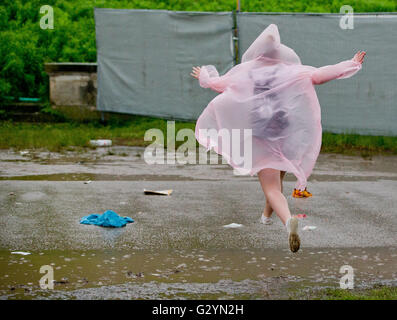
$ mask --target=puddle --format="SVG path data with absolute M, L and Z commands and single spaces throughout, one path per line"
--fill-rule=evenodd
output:
M 304 248 L 296 255 L 287 250 L 263 249 L 205 249 L 159 250 L 163 245 L 175 248 L 200 247 L 212 248 L 250 246 L 274 246 L 274 242 L 267 243 L 262 231 L 248 215 L 242 219 L 241 212 L 263 209 L 250 204 L 260 201 L 256 178 L 235 176 L 227 165 L 186 165 L 148 166 L 139 155 L 143 149 L 129 148 L 115 148 L 116 155 L 110 155 L 108 150 L 89 151 L 85 157 L 72 152 L 65 155 L 43 152 L 28 160 L 18 154 L 0 152 L 3 210 L 3 228 L 0 255 L 0 299 L 236 299 L 286 299 L 299 296 L 296 291 L 323 287 L 339 288 L 340 268 L 345 265 L 353 266 L 355 273 L 355 286 L 359 288 L 376 284 L 397 284 L 397 247 L 330 249 Z M 394 183 L 377 183 L 375 187 L 383 193 L 375 193 L 373 180 L 397 180 L 395 157 L 381 157 L 368 162 L 355 158 L 320 155 L 316 169 L 309 181 L 317 181 L 316 202 L 293 202 L 299 212 L 307 212 L 313 223 L 329 223 L 331 230 L 343 230 L 329 238 L 321 238 L 321 229 L 307 236 L 307 243 L 313 246 L 336 246 L 368 244 L 393 245 L 393 211 Z M 122 237 L 120 229 L 103 233 L 106 239 L 102 242 L 102 229 L 86 231 L 77 223 L 83 212 L 99 212 L 108 205 L 122 210 L 127 215 L 136 211 L 137 224 Z M 170 180 L 178 192 L 167 198 L 145 198 L 140 183 L 114 183 L 111 194 L 102 188 L 109 184 L 93 183 L 86 186 L 83 181 L 165 181 L 148 187 L 168 188 Z M 53 290 L 44 290 L 39 287 L 40 269 L 44 264 L 53 267 L 56 283 Z M 241 221 L 252 236 L 243 236 L 239 229 L 220 231 L 211 224 L 222 226 L 233 221 Z M 78 183 L 11 183 L 6 180 L 39 181 L 81 181 L 81 189 Z M 203 199 L 212 199 L 208 204 L 217 214 L 211 215 L 211 220 L 199 220 L 210 215 L 202 207 Z M 320 184 L 324 181 L 352 181 L 347 190 L 339 191 L 339 184 Z M 174 181 L 194 181 L 210 181 L 209 193 L 202 195 L 205 183 L 178 184 Z M 237 201 L 241 188 L 248 189 L 252 202 Z M 9 247 L 16 251 L 36 250 L 25 256 L 12 254 L 3 247 Z M 40 246 L 65 249 L 37 251 Z M 98 248 L 99 250 L 69 250 L 74 244 L 74 248 Z M 355 226 L 357 233 L 345 231 L 350 224 Z M 128 244 L 132 249 L 113 249 L 122 244 Z M 237 189 L 233 184 L 237 178 L 244 182 Z M 225 208 L 233 214 L 226 219 L 222 214 Z M 273 226 L 270 232 L 278 239 L 277 226 Z M 226 193 L 219 188 L 218 180 L 225 186 Z M 333 208 L 344 205 L 335 212 L 323 208 Z M 292 175 L 288 175 L 286 181 L 296 181 Z M 344 212 L 353 213 L 346 216 L 351 220 L 342 218 Z M 200 221 L 200 228 L 195 227 L 192 222 Z M 155 251 L 135 250 L 150 247 Z M 57 228 L 53 222 L 61 222 Z M 212 232 L 220 236 L 214 239 Z M 29 226 L 29 237 L 25 234 Z
M 221 157 L 213 153 L 209 153 L 205 163 L 211 163 L 210 159 L 215 159 L 217 164 L 205 165 L 200 163 L 197 158 L 195 164 L 183 165 L 172 161 L 165 166 L 161 164 L 149 166 L 144 160 L 145 147 L 137 147 L 115 146 L 110 148 L 87 149 L 82 151 L 50 152 L 43 150 L 24 150 L 28 153 L 23 155 L 12 150 L 0 150 L 0 160 L 2 164 L 0 180 L 53 181 L 82 181 L 86 180 L 99 181 L 135 181 L 139 180 L 156 181 L 173 181 L 180 180 L 184 181 L 201 180 L 225 180 L 230 179 L 249 180 L 250 176 L 236 176 L 227 164 L 222 164 Z M 308 182 L 341 181 L 357 182 L 389 180 L 397 181 L 397 165 L 396 156 L 377 156 L 370 160 L 364 160 L 358 157 L 353 157 L 329 154 L 320 154 L 314 171 Z M 291 173 L 285 177 L 285 181 L 295 181 L 295 177 Z
M 0 250 L 0 299 L 6 299 L 219 299 L 288 299 L 291 295 L 296 296 L 297 290 L 326 287 L 339 288 L 339 281 L 342 275 L 339 271 L 344 264 L 354 267 L 355 284 L 357 288 L 381 283 L 397 284 L 397 248 L 354 248 L 349 249 L 305 249 L 297 254 L 293 254 L 286 250 L 267 249 L 263 250 L 236 249 L 222 250 L 175 250 L 153 251 L 130 250 L 48 251 L 33 252 L 25 256 L 17 255 L 5 250 Z M 43 275 L 39 271 L 42 265 L 52 266 L 54 273 L 54 289 L 45 290 L 40 288 L 39 281 Z
M 106 174 L 80 173 L 60 173 L 56 174 L 27 175 L 19 176 L 0 176 L 0 181 L 9 180 L 40 181 L 85 181 L 89 180 L 94 181 L 208 181 L 211 179 L 206 179 L 194 178 L 186 176 L 177 175 L 157 174 L 152 175 L 148 174 L 137 175 L 125 174 L 120 175 Z M 377 176 L 373 177 L 369 176 L 350 176 L 324 175 L 312 174 L 308 182 L 321 181 L 368 181 L 391 180 L 397 181 L 397 176 Z M 295 181 L 294 177 L 290 175 L 285 178 L 285 181 Z M 236 178 L 244 178 L 246 177 L 236 176 Z
M 203 181 L 207 181 L 207 179 L 200 179 L 177 175 L 151 175 L 147 174 L 143 175 L 122 175 L 102 174 L 80 173 L 60 173 L 58 174 L 27 175 L 23 176 L 0 176 L 0 180 L 14 180 L 37 181 L 85 181 L 89 180 L 94 181 L 196 181 L 200 180 Z

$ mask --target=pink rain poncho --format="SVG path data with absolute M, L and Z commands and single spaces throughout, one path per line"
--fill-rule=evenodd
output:
M 195 134 L 197 141 L 209 150 L 212 148 L 219 154 L 240 174 L 248 174 L 253 175 L 266 167 L 293 173 L 297 179 L 296 188 L 303 190 L 312 171 L 320 150 L 322 137 L 321 114 L 319 102 L 313 84 L 321 84 L 330 80 L 350 77 L 361 69 L 361 63 L 349 60 L 336 64 L 319 68 L 303 65 L 295 52 L 281 43 L 277 26 L 271 23 L 244 53 L 241 63 L 233 67 L 221 77 L 213 65 L 202 66 L 199 78 L 200 86 L 221 93 L 210 102 L 197 120 Z

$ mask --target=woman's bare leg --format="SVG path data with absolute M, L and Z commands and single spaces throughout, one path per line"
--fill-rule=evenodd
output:
M 274 210 L 285 226 L 287 227 L 290 250 L 293 252 L 297 252 L 300 247 L 300 239 L 298 233 L 298 219 L 295 217 L 292 218 L 288 205 L 288 203 L 281 191 L 281 178 L 279 170 L 271 169 L 262 169 L 258 174 L 261 186 L 266 198 L 266 200 Z
M 266 218 L 270 218 L 272 214 L 273 210 L 273 209 L 270 204 L 269 201 L 266 200 L 266 205 L 263 214 Z M 281 193 L 283 192 L 283 180 L 286 173 L 286 171 L 280 171 L 280 177 Z
M 267 213 L 273 208 L 276 213 L 279 217 L 285 226 L 287 220 L 291 217 L 287 201 L 281 191 L 281 174 L 279 170 L 271 169 L 262 169 L 258 174 L 262 189 L 265 195 L 267 207 L 269 211 L 265 212 Z

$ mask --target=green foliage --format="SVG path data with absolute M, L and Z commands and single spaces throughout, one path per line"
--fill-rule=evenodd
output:
M 354 290 L 332 289 L 328 289 L 315 293 L 316 299 L 331 300 L 397 300 L 397 287 L 381 286 L 371 289 L 361 290 Z
M 66 121 L 66 119 L 64 115 L 59 111 L 51 107 L 51 106 L 49 102 L 46 102 L 42 107 L 40 110 L 41 113 L 50 115 L 53 117 L 54 121 L 62 122 Z
M 54 30 L 47 29 L 43 30 L 38 26 L 41 18 L 40 7 L 44 4 L 41 0 L 1 0 L 0 8 L 0 100 L 5 96 L 41 97 L 45 101 L 48 95 L 48 77 L 44 71 L 43 62 L 96 62 L 95 27 L 93 7 L 136 9 L 156 9 L 186 11 L 230 11 L 236 9 L 236 0 L 203 0 L 199 1 L 185 0 L 47 0 L 45 4 L 51 5 L 54 9 Z M 241 0 L 241 11 L 266 12 L 339 12 L 340 7 L 345 4 L 345 0 Z M 355 12 L 376 12 L 397 11 L 397 2 L 393 0 L 350 0 L 349 4 L 354 8 Z
M 397 154 L 397 138 L 392 136 L 371 136 L 355 134 L 337 134 L 326 132 L 324 132 L 322 138 L 322 152 L 340 153 L 349 154 L 359 154 L 365 157 L 381 152 L 384 153 Z

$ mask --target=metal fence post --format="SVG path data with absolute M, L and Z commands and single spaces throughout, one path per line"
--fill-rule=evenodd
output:
M 238 32 L 237 17 L 237 13 L 240 11 L 238 10 L 234 10 L 232 11 L 233 15 L 233 32 L 234 50 L 234 63 L 236 66 L 239 62 L 239 41 Z M 239 1 L 238 3 L 238 8 L 239 10 Z

